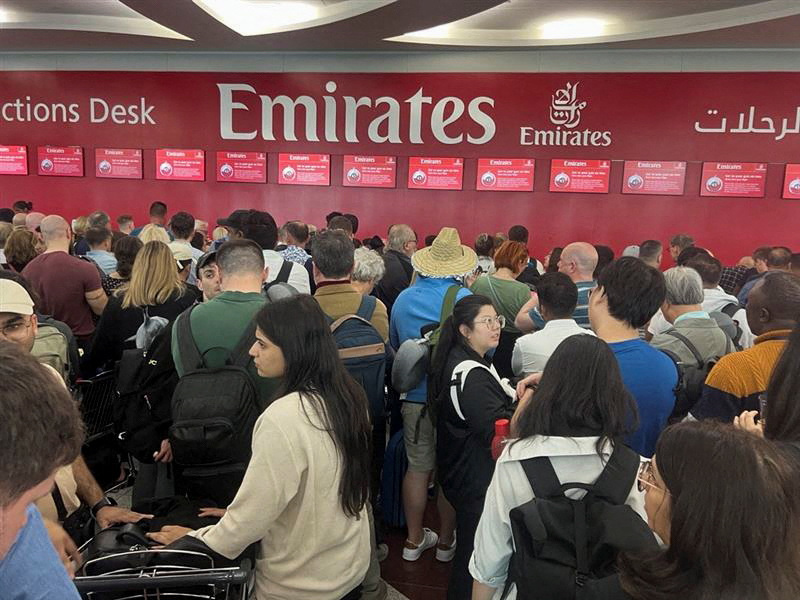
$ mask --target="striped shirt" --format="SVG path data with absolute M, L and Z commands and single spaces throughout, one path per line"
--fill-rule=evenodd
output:
M 576 283 L 578 290 L 577 304 L 572 316 L 575 322 L 581 327 L 587 329 L 591 329 L 588 312 L 589 296 L 591 289 L 597 286 L 596 281 L 585 281 Z M 537 307 L 528 312 L 529 316 L 532 320 L 537 330 L 544 328 L 545 322 Z
M 733 418 L 746 410 L 759 410 L 759 397 L 767 388 L 771 374 L 785 347 L 792 330 L 773 330 L 758 336 L 753 347 L 723 356 L 710 372 L 705 382 L 701 398 L 691 411 L 692 416 L 697 419 L 714 419 L 725 422 L 732 422 Z

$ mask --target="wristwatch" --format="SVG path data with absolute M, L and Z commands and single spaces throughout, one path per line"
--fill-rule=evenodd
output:
M 117 502 L 112 498 L 105 496 L 93 506 L 91 507 L 90 512 L 93 518 L 96 520 L 98 511 L 103 508 L 109 506 L 116 506 Z

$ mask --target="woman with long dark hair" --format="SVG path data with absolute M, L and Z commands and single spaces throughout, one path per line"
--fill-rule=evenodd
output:
M 615 447 L 623 445 L 623 438 L 638 425 L 636 403 L 623 384 L 616 359 L 606 343 L 596 337 L 577 334 L 567 338 L 558 346 L 546 364 L 537 390 L 532 397 L 530 391 L 522 398 L 514 418 L 512 432 L 518 439 L 507 446 L 497 462 L 475 538 L 475 549 L 470 564 L 470 571 L 474 579 L 472 600 L 489 600 L 498 589 L 504 587 L 513 548 L 509 513 L 512 509 L 532 500 L 534 495 L 520 461 L 538 457 L 547 457 L 560 481 L 592 484 L 597 480 Z M 634 482 L 626 501 L 640 516 L 645 516 L 642 496 Z M 516 599 L 516 588 L 512 585 L 508 599 Z
M 447 595 L 449 599 L 458 600 L 469 597 L 472 581 L 467 567 L 472 553 L 474 536 L 484 503 L 485 495 L 494 471 L 494 462 L 491 452 L 495 421 L 512 416 L 511 402 L 515 394 L 513 388 L 502 383 L 495 368 L 487 357 L 487 353 L 498 345 L 504 317 L 498 314 L 489 298 L 479 295 L 472 295 L 461 299 L 454 306 L 453 314 L 444 323 L 432 362 L 430 382 L 433 401 L 431 407 L 437 426 L 437 471 L 443 493 L 456 512 L 458 538 L 457 543 L 441 545 L 437 551 L 438 560 L 454 557 Z
M 647 556 L 620 554 L 619 561 L 621 588 L 634 600 L 722 599 L 731 600 L 793 600 L 800 597 L 800 494 L 797 464 L 786 450 L 769 441 L 717 422 L 682 422 L 666 429 L 660 436 L 652 462 L 645 463 L 639 478 L 646 495 L 645 504 L 649 524 L 667 546 Z
M 190 533 L 216 553 L 232 558 L 241 554 L 250 544 L 259 543 L 259 556 L 255 567 L 255 600 L 277 599 L 316 600 L 358 599 L 370 558 L 370 530 L 366 507 L 369 491 L 371 430 L 365 393 L 343 366 L 323 311 L 312 297 L 303 294 L 268 304 L 256 315 L 256 341 L 250 352 L 261 377 L 280 377 L 282 382 L 276 398 L 260 416 L 253 431 L 252 454 L 242 485 L 218 524 Z M 166 544 L 191 531 L 184 528 L 168 527 L 150 537 Z

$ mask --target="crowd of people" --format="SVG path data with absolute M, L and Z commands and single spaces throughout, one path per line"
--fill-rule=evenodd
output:
M 356 215 L 331 212 L 323 228 L 292 220 L 279 227 L 269 212 L 242 208 L 219 220 L 214 229 L 183 210 L 170 215 L 164 202 L 152 203 L 147 224 L 137 227 L 132 217 L 99 211 L 72 219 L 36 212 L 28 201 L 0 211 L 0 596 L 18 598 L 78 598 L 72 581 L 84 559 L 76 548 L 99 530 L 121 524 L 141 524 L 153 544 L 204 553 L 224 563 L 253 555 L 253 599 L 345 600 L 386 598 L 379 562 L 392 552 L 411 562 L 432 558 L 451 565 L 447 599 L 548 598 L 666 599 L 703 598 L 787 600 L 800 597 L 800 558 L 795 541 L 800 525 L 800 255 L 783 246 L 762 247 L 728 267 L 686 233 L 625 248 L 618 258 L 610 247 L 568 239 L 539 260 L 529 253 L 529 229 L 519 224 L 464 244 L 456 228 L 445 227 L 422 243 L 411 226 L 393 223 L 382 235 L 359 239 Z M 121 473 L 135 473 L 131 506 L 117 506 L 86 453 L 84 390 L 87 382 L 111 376 L 115 383 L 112 449 Z M 407 533 L 402 548 L 386 545 L 387 511 L 403 514 Z M 439 531 L 425 521 L 433 488 Z M 385 482 L 395 479 L 400 492 L 391 497 Z

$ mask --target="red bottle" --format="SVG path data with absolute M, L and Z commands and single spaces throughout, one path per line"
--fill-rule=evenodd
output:
M 506 441 L 510 435 L 510 419 L 500 419 L 495 421 L 495 434 L 491 446 L 492 458 L 496 461 L 504 449 Z

